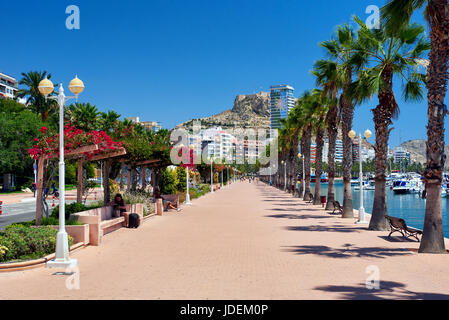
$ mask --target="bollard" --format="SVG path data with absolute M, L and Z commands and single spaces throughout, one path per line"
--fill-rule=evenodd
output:
M 156 202 L 156 214 L 160 216 L 164 215 L 163 214 L 163 203 L 162 199 L 157 199 Z
M 324 208 L 327 201 L 327 197 L 325 196 L 321 196 L 321 203 L 323 208 Z

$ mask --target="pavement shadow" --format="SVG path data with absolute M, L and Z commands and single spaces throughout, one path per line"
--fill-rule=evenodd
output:
M 315 219 L 330 219 L 333 217 L 326 216 L 304 215 L 286 214 L 279 214 L 275 215 L 270 215 L 264 216 L 269 218 L 288 219 L 298 219 L 302 220 Z
M 286 230 L 293 231 L 300 231 L 321 232 L 330 232 L 349 233 L 359 233 L 359 232 L 367 230 L 366 228 L 362 228 L 346 227 L 339 225 L 323 226 L 315 225 L 312 225 L 308 226 L 291 226 L 285 227 Z
M 383 259 L 388 257 L 413 255 L 413 253 L 409 250 L 405 248 L 393 248 L 371 247 L 358 247 L 351 244 L 347 244 L 342 248 L 333 248 L 326 246 L 311 245 L 284 247 L 281 251 L 294 253 L 300 255 L 314 255 L 340 259 L 361 258 L 374 258 Z
M 361 284 L 357 286 L 320 286 L 313 289 L 327 292 L 338 293 L 341 295 L 340 299 L 351 300 L 390 300 L 394 299 L 405 300 L 449 300 L 449 295 L 436 293 L 422 292 L 415 292 L 406 289 L 406 285 L 400 282 L 386 281 L 380 281 L 380 289 L 375 289 L 371 290 L 367 289 L 366 284 Z
M 405 242 L 409 243 L 409 242 L 413 243 L 417 243 L 418 242 L 417 240 L 412 238 L 412 239 L 407 238 L 400 236 L 392 236 L 390 237 L 386 236 L 380 236 L 378 237 L 388 242 L 396 243 L 401 242 Z M 390 231 L 385 231 L 388 232 Z

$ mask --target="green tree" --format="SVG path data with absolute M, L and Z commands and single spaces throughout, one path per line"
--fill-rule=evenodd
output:
M 22 78 L 18 83 L 26 87 L 17 91 L 17 97 L 22 98 L 27 98 L 27 103 L 34 112 L 40 115 L 43 122 L 47 121 L 50 113 L 56 109 L 56 102 L 52 100 L 46 100 L 44 96 L 40 93 L 38 88 L 41 81 L 47 77 L 49 79 L 51 78 L 51 74 L 47 74 L 47 71 L 40 72 L 36 71 L 32 71 L 27 73 L 22 73 Z
M 358 78 L 354 83 L 351 90 L 357 101 L 362 101 L 369 98 L 374 94 L 378 95 L 379 105 L 373 111 L 376 134 L 375 155 L 375 189 L 373 209 L 369 229 L 374 230 L 387 230 L 389 227 L 385 217 L 388 213 L 387 206 L 386 181 L 388 146 L 388 141 L 393 118 L 398 117 L 399 109 L 393 89 L 393 80 L 395 76 L 400 77 L 406 83 L 403 94 L 406 100 L 418 100 L 422 98 L 425 76 L 416 72 L 417 59 L 421 58 L 429 48 L 429 44 L 424 35 L 424 28 L 416 24 L 403 26 L 394 33 L 389 33 L 385 28 L 373 29 L 368 28 L 359 18 L 354 17 L 360 28 L 358 32 L 358 39 L 354 47 L 356 52 L 353 59 L 359 71 Z
M 447 108 L 444 102 L 447 91 L 449 51 L 449 27 L 448 0 L 389 0 L 386 6 L 382 8 L 382 16 L 388 29 L 392 32 L 409 23 L 414 12 L 425 6 L 425 16 L 430 28 L 431 51 L 429 55 L 430 63 L 428 67 L 427 83 L 428 93 L 427 158 L 426 169 L 424 173 L 427 196 L 426 207 L 426 212 L 422 239 L 419 250 L 420 253 L 446 253 L 443 230 L 442 217 L 441 187 L 446 159 L 444 138 L 445 134 L 445 117 L 447 113 Z
M 14 173 L 17 179 L 24 182 L 26 176 L 33 177 L 33 170 L 32 168 L 33 162 L 27 151 L 33 147 L 33 139 L 39 135 L 39 131 L 43 124 L 41 119 L 31 111 L 25 110 L 18 112 L 6 112 L 0 111 L 0 173 L 5 174 L 10 173 Z
M 176 180 L 175 173 L 171 170 L 168 168 L 166 168 L 162 170 L 161 171 L 159 182 L 159 186 L 161 193 L 167 195 L 176 194 Z
M 97 130 L 99 126 L 99 117 L 100 113 L 97 108 L 97 107 L 88 103 L 77 103 L 69 106 L 67 111 L 71 124 L 77 128 L 86 131 L 90 131 Z

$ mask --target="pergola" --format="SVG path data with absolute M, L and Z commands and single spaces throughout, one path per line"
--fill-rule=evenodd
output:
M 78 160 L 77 192 L 77 202 L 82 202 L 82 195 L 84 187 L 84 183 L 83 179 L 84 171 L 83 167 L 86 162 L 95 161 L 106 160 L 104 168 L 106 177 L 108 176 L 113 157 L 114 158 L 126 155 L 126 151 L 124 148 L 103 152 L 99 154 L 95 154 L 99 149 L 99 145 L 92 145 L 79 148 L 66 153 L 65 156 L 66 159 L 74 159 Z M 57 153 L 53 153 L 40 156 L 38 160 L 38 167 L 37 169 L 38 173 L 37 178 L 36 195 L 37 199 L 36 204 L 36 223 L 40 225 L 43 215 L 43 203 L 42 199 L 44 184 L 44 180 L 45 162 L 50 159 L 59 157 Z M 109 179 L 103 179 L 104 193 L 104 199 L 109 199 Z

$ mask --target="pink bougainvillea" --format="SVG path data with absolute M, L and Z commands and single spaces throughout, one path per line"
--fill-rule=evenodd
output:
M 82 130 L 76 128 L 69 124 L 64 127 L 64 149 L 66 154 L 68 154 L 79 148 L 88 146 L 97 145 L 99 149 L 94 152 L 84 154 L 90 159 L 93 155 L 108 151 L 113 151 L 123 146 L 123 142 L 119 142 L 113 141 L 111 137 L 103 131 L 97 131 L 85 132 Z M 28 150 L 28 152 L 32 158 L 37 159 L 43 155 L 54 155 L 54 157 L 59 157 L 59 134 L 51 135 L 46 127 L 42 127 L 41 129 L 42 137 L 33 139 L 36 143 L 33 148 Z

